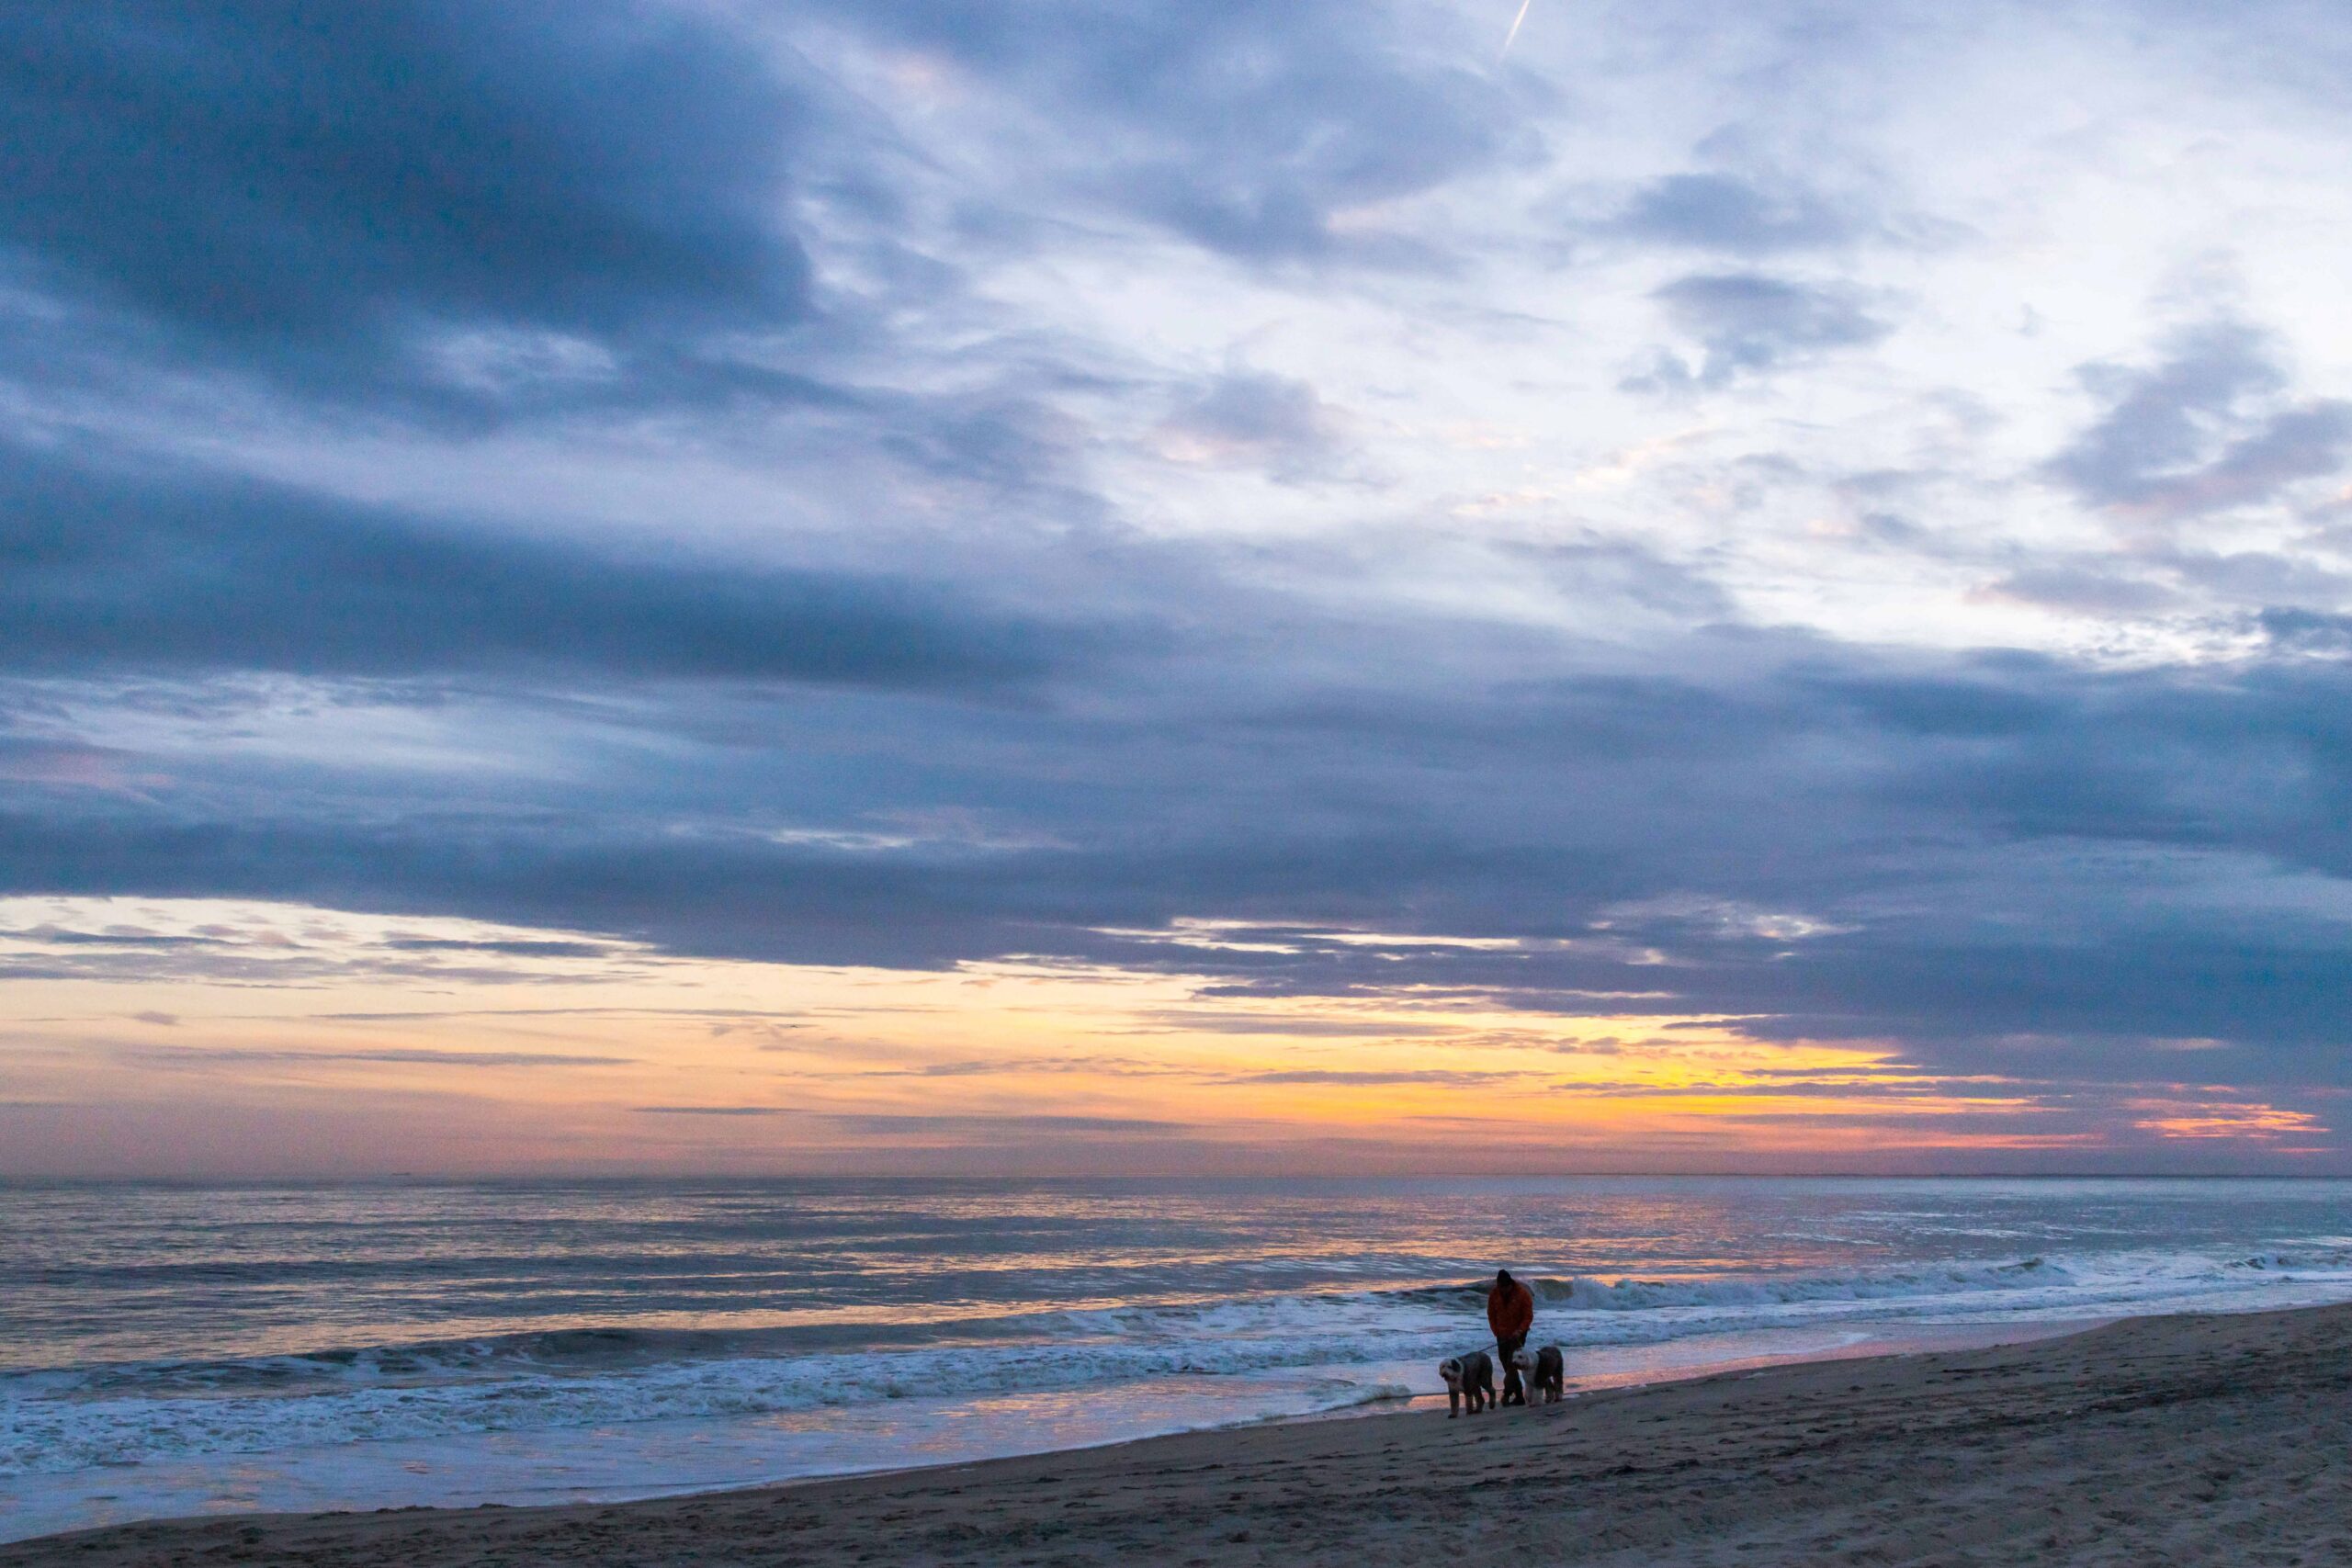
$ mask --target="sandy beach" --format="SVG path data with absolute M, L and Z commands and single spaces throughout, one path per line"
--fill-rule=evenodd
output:
M 1679 1383 L 1595 1392 L 1555 1406 L 1448 1420 L 1442 1409 L 1178 1436 L 1093 1450 L 639 1504 L 204 1518 L 116 1527 L 0 1547 L 0 1566 L 277 1562 L 422 1568 L 458 1564 L 830 1563 L 1396 1563 L 1476 1560 L 1610 1563 L 2352 1563 L 2352 1305 L 2256 1314 L 2137 1319 L 2061 1338 L 1988 1349 L 1792 1365 Z

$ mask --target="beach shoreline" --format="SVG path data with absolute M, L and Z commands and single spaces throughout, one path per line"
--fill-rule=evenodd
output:
M 524 1562 L 578 1566 L 720 1557 L 731 1562 L 1109 1562 L 1136 1556 L 1192 1563 L 1420 1562 L 1455 1551 L 1503 1551 L 1543 1562 L 2315 1562 L 2351 1561 L 2352 1305 L 2251 1314 L 2130 1318 L 2081 1333 L 1970 1349 L 1804 1361 L 1589 1393 L 1558 1405 L 1453 1421 L 1429 1409 L 1178 1434 L 1082 1450 L 624 1503 L 315 1515 L 234 1515 L 119 1525 L 0 1545 L 0 1568 L 172 1562 L 335 1562 L 363 1568 Z
M 222 1453 L 195 1460 L 114 1465 L 75 1472 L 18 1475 L 0 1485 L 0 1545 L 144 1520 L 273 1515 L 357 1514 L 415 1507 L 458 1511 L 484 1506 L 521 1508 L 632 1503 L 963 1466 L 997 1460 L 1091 1451 L 1183 1434 L 1380 1416 L 1445 1405 L 1432 1364 L 1333 1369 L 1374 1381 L 1353 1401 L 1305 1410 L 1152 1424 L 1150 1411 L 1102 1411 L 1102 1397 L 1091 1391 L 1023 1400 L 1025 1416 L 975 1433 L 954 1406 L 923 1411 L 920 1401 L 895 1399 L 861 1407 L 867 1440 L 815 1464 L 789 1452 L 748 1453 L 748 1464 L 689 1465 L 737 1473 L 682 1482 L 674 1475 L 681 1451 L 715 1450 L 741 1434 L 728 1424 L 662 1422 L 568 1437 L 570 1453 L 549 1453 L 542 1433 L 482 1434 L 460 1450 L 444 1441 L 368 1441 L 304 1455 L 317 1482 L 304 1490 L 266 1481 L 288 1468 L 288 1455 Z M 1801 1363 L 1984 1348 L 2079 1332 L 2112 1319 L 2097 1318 L 1951 1325 L 1862 1324 L 1804 1332 L 1731 1330 L 1644 1344 L 1581 1347 L 1570 1356 L 1567 1396 Z M 673 1472 L 631 1471 L 630 1458 L 650 1450 Z M 529 1450 L 544 1475 L 517 1477 L 516 1457 Z M 469 1463 L 487 1456 L 508 1461 L 503 1469 Z

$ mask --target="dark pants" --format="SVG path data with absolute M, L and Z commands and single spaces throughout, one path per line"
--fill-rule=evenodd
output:
M 1502 1389 L 1498 1401 L 1502 1404 L 1526 1404 L 1526 1393 L 1512 1360 L 1514 1354 L 1524 1346 L 1527 1336 L 1521 1335 L 1498 1337 L 1498 1359 L 1504 1375 Z

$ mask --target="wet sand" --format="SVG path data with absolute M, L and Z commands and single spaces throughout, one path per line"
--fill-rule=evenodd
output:
M 1463 1557 L 1512 1563 L 1706 1564 L 2120 1563 L 2352 1564 L 2352 1305 L 2257 1314 L 2127 1320 L 2076 1336 L 1975 1350 L 1798 1364 L 1659 1386 L 1603 1390 L 1554 1406 L 1448 1420 L 1442 1409 L 1167 1438 L 1080 1452 L 633 1504 L 204 1518 L 119 1526 L 0 1547 L 0 1565 L 305 1563 L 356 1568 L 685 1563 L 1331 1564 L 1438 1563 Z

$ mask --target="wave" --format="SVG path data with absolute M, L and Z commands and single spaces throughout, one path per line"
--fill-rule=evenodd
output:
M 344 1347 L 223 1359 L 109 1363 L 73 1370 L 0 1372 L 0 1397 L 39 1391 L 57 1394 L 211 1395 L 242 1393 L 297 1393 L 361 1385 L 404 1386 L 545 1373 L 553 1376 L 613 1373 L 692 1361 L 852 1355 L 1019 1344 L 1249 1339 L 1287 1337 L 1328 1346 L 1334 1334 L 1416 1326 L 1415 1318 L 1477 1321 L 1488 1284 L 1481 1280 L 1328 1290 L 1183 1296 L 1101 1307 L 1032 1305 L 986 1315 L 894 1322 L 707 1327 L 579 1325 Z M 1563 1314 L 1647 1314 L 1947 1298 L 2075 1289 L 2099 1295 L 2226 1280 L 2232 1276 L 2352 1272 L 2352 1238 L 2324 1237 L 2307 1247 L 2218 1258 L 2188 1253 L 2132 1253 L 1794 1273 L 1722 1274 L 1678 1279 L 1523 1275 L 1555 1325 Z
M 1430 1363 L 1483 1337 L 1483 1284 L 1419 1281 L 1346 1292 L 1285 1292 L 1016 1313 L 952 1325 L 954 1338 L 922 1326 L 860 1330 L 871 1342 L 847 1345 L 834 1330 L 813 1341 L 803 1328 L 688 1329 L 584 1326 L 209 1362 L 158 1362 L 0 1375 L 0 1476 L 65 1472 L 187 1456 L 687 1418 L 774 1417 L 884 1401 L 1074 1395 L 1171 1379 L 1258 1379 L 1319 1410 L 1403 1394 L 1395 1369 Z M 2289 1284 L 2352 1294 L 2352 1246 L 2312 1244 L 2229 1257 L 2175 1252 L 2096 1254 L 1815 1272 L 1654 1280 L 1534 1275 L 1543 1336 L 1571 1349 L 1656 1343 L 1696 1335 L 1844 1322 L 2120 1315 L 2198 1303 L 2274 1298 Z
M 1815 1274 L 1719 1276 L 1680 1280 L 1609 1279 L 1590 1276 L 1524 1277 L 1541 1306 L 1571 1312 L 1616 1313 L 1799 1304 L 1816 1302 L 1874 1301 L 2064 1286 L 2076 1281 L 2075 1274 L 2041 1257 L 2009 1263 L 1881 1269 Z M 1470 1283 L 1408 1287 L 1394 1293 L 1402 1300 L 1482 1310 L 1488 1284 L 1483 1280 Z
M 1369 1347 L 1308 1342 L 1117 1344 L 1081 1350 L 1052 1344 L 785 1359 L 745 1357 L 658 1363 L 621 1372 L 517 1373 L 500 1379 L 313 1387 L 299 1396 L 247 1391 L 200 1397 L 50 1386 L 33 1397 L 0 1397 L 0 1477 L 138 1463 L 192 1453 L 233 1453 L 367 1441 L 409 1440 L 500 1431 L 559 1429 L 652 1420 L 773 1416 L 908 1399 L 952 1400 L 1065 1393 L 1160 1379 L 1298 1372 L 1373 1359 Z M 1318 1409 L 1406 1393 L 1391 1381 L 1371 1385 L 1329 1375 L 1316 1380 Z
M 1657 1281 L 1628 1279 L 1611 1281 L 1584 1278 L 1540 1280 L 1538 1300 L 1581 1311 L 1648 1311 L 1674 1307 L 1746 1306 L 1939 1296 L 2066 1286 L 2078 1282 L 2075 1274 L 2037 1255 L 2013 1263 L 1924 1269 L 1898 1269 L 1824 1275 Z
M 2189 1253 L 2121 1253 L 2058 1259 L 2038 1255 L 2007 1262 L 1959 1263 L 1813 1273 L 1722 1275 L 1676 1280 L 1575 1276 L 1523 1276 L 1542 1306 L 1576 1313 L 1631 1313 L 1940 1299 L 2008 1292 L 2078 1290 L 2101 1295 L 2206 1283 L 2225 1285 L 2238 1273 L 2309 1274 L 2335 1277 L 2352 1273 L 2352 1244 L 2221 1258 Z M 1405 1287 L 1394 1292 L 1400 1300 L 1482 1308 L 1488 1284 L 1484 1279 L 1465 1283 Z

